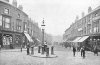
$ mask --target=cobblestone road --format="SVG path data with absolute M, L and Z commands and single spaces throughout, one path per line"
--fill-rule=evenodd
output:
M 64 48 L 60 47 L 56 47 L 55 52 L 55 54 L 59 57 L 55 58 L 43 58 L 33 57 L 29 55 L 26 55 L 26 51 L 21 52 L 15 51 L 17 52 L 12 51 L 6 52 L 8 51 L 1 51 L 0 54 L 0 65 L 100 65 L 100 54 L 99 52 L 99 56 L 93 56 L 95 55 L 91 52 L 86 52 L 86 58 L 84 59 L 80 56 L 80 52 L 77 52 L 75 57 L 73 57 L 73 54 L 71 50 L 69 49 Z M 37 52 L 36 50 L 35 52 Z

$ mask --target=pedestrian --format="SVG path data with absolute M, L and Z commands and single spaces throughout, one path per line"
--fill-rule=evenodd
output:
M 21 53 L 22 51 L 22 44 L 21 46 Z
M 85 58 L 85 48 L 84 45 L 81 49 L 81 57 Z
M 76 48 L 74 46 L 73 49 L 73 56 L 75 57 Z
M 85 58 L 85 47 L 83 45 L 83 58 Z
M 81 49 L 81 57 L 83 57 L 83 47 L 81 47 L 80 51 Z
M 30 46 L 28 42 L 27 47 L 27 55 L 31 54 L 30 53 L 29 50 Z
M 96 53 L 98 57 L 98 50 L 96 46 L 94 49 L 94 56 Z
M 1 50 L 1 44 L 0 46 L 0 52 Z
M 32 45 L 31 48 L 31 53 L 33 56 L 34 52 L 34 45 Z

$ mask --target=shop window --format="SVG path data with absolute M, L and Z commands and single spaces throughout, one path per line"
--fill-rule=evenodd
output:
M 5 8 L 4 11 L 5 14 L 9 14 L 9 9 Z
M 3 36 L 3 45 L 10 45 L 12 42 L 12 37 L 10 36 Z
M 0 15 L 0 26 L 2 26 L 2 15 Z
M 6 45 L 6 38 L 7 37 L 3 36 L 3 45 Z

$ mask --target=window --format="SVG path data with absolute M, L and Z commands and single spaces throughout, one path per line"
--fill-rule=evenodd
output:
M 22 21 L 18 19 L 16 21 L 16 30 L 21 31 L 21 23 Z
M 100 11 L 99 9 L 98 16 L 100 16 Z
M 90 29 L 90 33 L 92 33 L 92 29 Z
M 94 32 L 96 32 L 96 27 L 94 27 Z
M 86 26 L 84 29 L 84 34 L 86 34 Z
M 24 24 L 24 30 L 28 29 L 26 28 L 27 26 L 25 21 Z
M 99 16 L 98 15 L 98 13 L 95 13 L 95 17 Z
M 29 28 L 27 29 L 28 31 L 28 35 L 29 33 Z
M 25 31 L 27 28 L 26 23 L 25 25 Z
M 21 26 L 18 26 L 19 30 L 21 30 Z
M 34 33 L 33 32 L 32 30 L 32 37 Z
M 97 26 L 96 31 L 97 32 L 99 32 L 99 28 Z
M 4 11 L 5 14 L 9 14 L 9 9 L 5 8 Z
M 18 14 L 18 18 L 20 18 L 20 14 Z
M 0 15 L 0 26 L 2 26 L 2 15 Z
M 99 28 L 98 27 L 94 27 L 94 33 L 99 32 Z
M 5 28 L 10 28 L 10 19 L 9 18 L 5 18 Z
M 10 45 L 10 44 L 12 41 L 12 37 L 3 36 L 3 45 Z
M 12 22 L 12 29 L 14 32 L 14 22 Z
M 10 18 L 8 17 L 3 17 L 4 27 L 5 28 L 10 28 Z

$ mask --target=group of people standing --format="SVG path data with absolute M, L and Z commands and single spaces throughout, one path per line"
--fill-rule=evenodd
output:
M 31 54 L 35 54 L 34 53 L 34 45 L 29 46 L 31 45 L 28 43 L 27 46 L 27 55 L 29 55 L 30 53 L 30 47 L 31 49 Z
M 85 58 L 85 47 L 83 47 L 85 46 L 81 47 L 80 52 L 81 50 L 81 57 Z M 73 47 L 73 55 L 75 58 L 76 49 L 77 48 Z
M 80 50 L 81 54 L 81 57 L 85 58 L 85 46 L 84 46 L 83 47 L 82 46 Z M 94 56 L 96 54 L 98 57 L 98 50 L 96 45 L 93 49 Z M 73 45 L 73 56 L 75 56 L 76 51 L 77 51 L 75 47 Z

